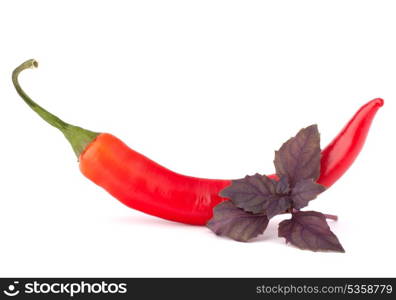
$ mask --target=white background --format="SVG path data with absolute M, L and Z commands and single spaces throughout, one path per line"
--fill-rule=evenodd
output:
M 396 202 L 394 191 L 395 182 L 396 50 L 396 5 L 393 1 L 107 1 L 13 1 L 0 2 L 0 120 L 1 136 L 0 159 L 0 276 L 396 276 L 395 252 Z M 274 219 L 263 236 L 253 243 L 240 243 L 215 236 L 206 228 L 169 222 L 129 209 L 80 174 L 75 156 L 63 136 L 36 116 L 17 95 L 11 83 L 11 71 L 28 58 L 38 59 L 39 69 L 25 71 L 21 76 L 22 87 L 40 104 L 69 122 L 92 130 L 113 133 L 133 148 L 175 171 L 195 176 L 214 178 L 239 178 L 247 174 L 273 172 L 273 151 L 301 128 L 318 122 L 324 147 L 361 105 L 375 97 L 384 97 L 385 105 L 378 113 L 362 153 L 344 177 L 310 205 L 311 209 L 339 215 L 339 221 L 329 224 L 346 249 L 346 254 L 309 252 L 286 246 L 283 239 L 277 238 L 277 222 L 285 217 Z

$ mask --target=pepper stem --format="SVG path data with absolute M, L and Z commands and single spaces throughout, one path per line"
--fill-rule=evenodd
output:
M 43 119 L 48 123 L 61 131 L 70 143 L 78 159 L 85 148 L 100 134 L 95 132 L 90 131 L 77 126 L 72 125 L 65 122 L 56 116 L 46 110 L 32 100 L 24 91 L 19 84 L 18 77 L 21 72 L 26 69 L 38 67 L 38 63 L 35 59 L 30 59 L 19 66 L 13 71 L 12 76 L 12 80 L 15 88 L 18 93 L 28 106 L 33 110 Z

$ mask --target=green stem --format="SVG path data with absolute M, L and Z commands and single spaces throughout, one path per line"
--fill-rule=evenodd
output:
M 33 110 L 43 119 L 48 123 L 61 131 L 70 143 L 78 159 L 85 148 L 100 134 L 95 132 L 90 131 L 77 126 L 72 125 L 65 122 L 56 116 L 46 110 L 32 100 L 24 91 L 19 84 L 18 77 L 21 72 L 26 69 L 38 67 L 38 62 L 32 59 L 25 62 L 15 69 L 12 74 L 12 80 L 17 92 L 29 107 Z

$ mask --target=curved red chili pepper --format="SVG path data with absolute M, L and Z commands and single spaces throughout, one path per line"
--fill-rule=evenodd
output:
M 37 61 L 29 60 L 16 69 L 13 74 L 13 81 L 18 93 L 32 109 L 36 111 L 43 119 L 62 131 L 71 144 L 80 162 L 80 170 L 89 179 L 106 190 L 125 205 L 143 212 L 162 218 L 174 221 L 198 225 L 204 225 L 212 216 L 213 207 L 226 199 L 219 196 L 221 190 L 231 184 L 231 180 L 204 179 L 187 176 L 176 173 L 160 165 L 130 148 L 120 140 L 111 134 L 92 132 L 66 123 L 42 108 L 29 98 L 19 85 L 18 80 L 19 73 L 26 68 L 37 67 Z M 317 182 L 329 187 L 344 174 L 357 156 L 364 143 L 372 120 L 379 107 L 383 105 L 383 100 L 378 98 L 369 102 L 359 110 L 335 139 L 322 151 L 321 166 L 321 175 Z M 275 178 L 277 175 L 269 175 Z
M 361 107 L 347 124 L 326 148 L 322 150 L 321 163 L 321 174 L 317 182 L 327 187 L 329 187 L 343 175 L 352 164 L 360 152 L 366 139 L 370 126 L 375 115 L 378 110 L 384 103 L 383 99 L 378 98 L 369 102 Z

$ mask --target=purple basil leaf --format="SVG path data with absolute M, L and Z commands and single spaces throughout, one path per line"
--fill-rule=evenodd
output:
M 295 187 L 292 189 L 291 196 L 293 204 L 293 208 L 300 209 L 308 205 L 308 202 L 316 198 L 317 195 L 321 193 L 325 190 L 324 186 L 315 182 L 311 179 L 306 179 L 296 183 Z
M 230 201 L 225 201 L 215 206 L 212 219 L 207 223 L 207 227 L 218 235 L 226 236 L 238 241 L 245 242 L 263 233 L 267 226 L 269 221 L 265 215 L 261 214 L 253 214 L 245 211 L 237 207 Z
M 276 193 L 279 194 L 284 194 L 284 195 L 289 193 L 290 191 L 290 187 L 288 178 L 285 176 L 281 176 L 279 180 L 276 185 Z
M 269 219 L 291 207 L 291 201 L 287 194 L 290 190 L 287 179 L 283 176 L 279 182 L 264 175 L 256 174 L 252 176 L 246 176 L 245 178 L 237 180 L 233 180 L 231 185 L 221 191 L 220 196 L 228 198 L 238 207 L 249 213 L 258 214 L 264 213 Z
M 320 157 L 321 153 L 320 144 L 320 135 L 318 131 L 317 125 L 312 125 L 299 131 L 296 136 L 291 138 L 281 146 L 279 150 L 275 152 L 275 158 L 274 162 L 277 174 L 281 176 L 286 176 L 289 178 L 290 186 L 293 188 L 298 181 L 306 179 L 312 179 L 316 181 L 320 174 Z
M 261 213 L 267 208 L 271 201 L 275 200 L 279 197 L 276 194 L 276 181 L 273 180 L 264 175 L 256 174 L 252 176 L 247 176 L 243 179 L 233 180 L 231 185 L 222 190 L 219 194 L 223 197 L 229 198 L 237 207 L 241 208 L 247 212 L 257 213 Z
M 301 211 L 292 214 L 292 219 L 282 221 L 279 225 L 278 232 L 278 236 L 286 238 L 286 241 L 301 249 L 306 249 L 314 251 L 328 251 L 345 252 L 338 239 L 330 229 L 323 214 L 315 211 Z
M 268 205 L 264 213 L 268 218 L 269 219 L 283 212 L 284 212 L 291 207 L 291 200 L 289 196 L 278 196 L 277 198 L 272 200 Z

